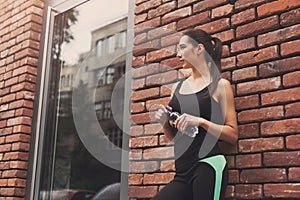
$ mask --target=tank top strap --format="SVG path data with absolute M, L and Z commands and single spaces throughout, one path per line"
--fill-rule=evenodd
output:
M 179 91 L 181 87 L 181 86 L 183 83 L 184 79 L 181 79 L 177 85 L 175 89 L 174 93 L 179 93 Z

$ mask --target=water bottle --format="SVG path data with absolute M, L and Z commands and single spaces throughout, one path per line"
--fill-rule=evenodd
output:
M 184 134 L 185 134 L 190 137 L 195 137 L 198 133 L 198 127 L 196 126 L 188 126 L 184 132 Z M 169 117 L 170 122 L 173 124 L 175 123 L 176 119 L 180 117 L 181 115 L 177 112 L 173 112 L 168 109 L 166 109 L 166 113 Z

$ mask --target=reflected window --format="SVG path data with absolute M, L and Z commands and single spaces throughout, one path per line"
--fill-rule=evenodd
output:
M 103 50 L 103 41 L 102 40 L 98 40 L 96 46 L 96 57 L 100 57 L 104 54 L 102 52 Z

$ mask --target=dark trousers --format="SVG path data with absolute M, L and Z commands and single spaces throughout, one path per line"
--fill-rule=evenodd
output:
M 183 176 L 176 174 L 173 180 L 162 189 L 152 200 L 214 200 L 215 176 L 215 170 L 209 164 L 205 163 L 197 163 L 197 166 L 188 174 Z M 228 180 L 228 175 L 227 166 L 223 171 L 221 191 L 220 198 L 221 200 L 225 198 L 225 192 Z

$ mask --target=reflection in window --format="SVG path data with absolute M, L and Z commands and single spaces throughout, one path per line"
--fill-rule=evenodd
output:
M 104 41 L 101 40 L 97 41 L 96 48 L 96 57 L 100 57 L 104 54 L 102 53 L 103 51 L 103 42 Z
M 107 52 L 114 52 L 119 45 L 123 44 L 124 39 L 118 39 L 118 46 L 115 35 L 127 28 L 127 17 L 125 16 L 119 19 L 112 24 L 104 23 L 112 28 L 103 27 L 99 21 L 99 9 L 104 3 L 95 0 L 91 0 L 63 13 L 55 15 L 53 30 L 53 37 L 50 43 L 51 55 L 49 59 L 49 85 L 45 88 L 47 96 L 43 97 L 45 99 L 42 122 L 44 125 L 41 130 L 42 135 L 40 143 L 43 145 L 39 154 L 38 167 L 40 174 L 36 177 L 37 195 L 32 199 L 45 200 L 55 200 L 72 199 L 67 191 L 77 191 L 77 199 L 89 198 L 106 186 L 116 182 L 120 182 L 120 173 L 118 169 L 121 164 L 121 154 L 112 148 L 106 152 L 101 151 L 107 146 L 107 140 L 102 140 L 94 127 L 101 125 L 107 136 L 118 146 L 122 146 L 122 131 L 111 128 L 117 126 L 112 116 L 111 105 L 111 98 L 113 85 L 124 72 L 125 60 L 119 60 L 108 67 L 104 64 Z M 91 153 L 91 149 L 104 154 L 110 153 L 117 154 L 105 163 L 100 162 Z M 122 95 L 118 100 L 120 113 L 122 120 L 124 103 Z M 74 118 L 79 115 L 82 122 L 79 129 Z M 97 120 L 89 120 L 91 110 L 97 115 Z M 88 138 L 93 144 L 85 145 L 82 138 Z M 93 88 L 95 82 L 100 86 L 108 85 L 112 87 Z M 119 88 L 119 94 L 124 93 L 124 88 Z M 92 96 L 98 99 L 91 103 Z M 95 59 L 100 55 L 102 59 Z M 87 193 L 78 193 L 82 191 L 87 191 Z M 60 195 L 67 195 L 61 199 Z

